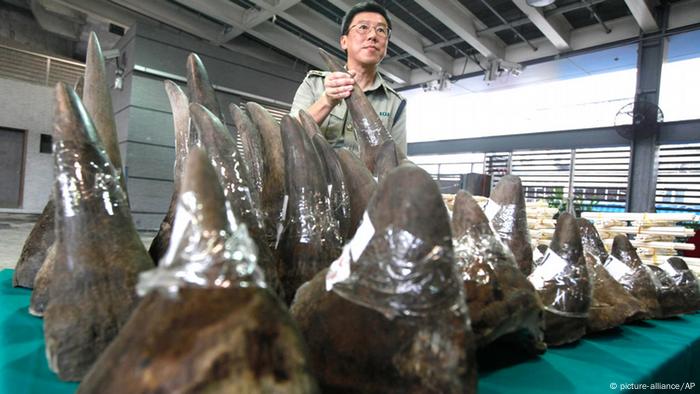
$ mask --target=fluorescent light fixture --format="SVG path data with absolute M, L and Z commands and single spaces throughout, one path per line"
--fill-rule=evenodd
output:
M 553 4 L 555 0 L 527 0 L 527 4 L 530 6 L 535 7 L 544 7 Z

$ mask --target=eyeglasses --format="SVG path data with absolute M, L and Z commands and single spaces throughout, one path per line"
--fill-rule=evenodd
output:
M 375 31 L 376 35 L 382 38 L 386 38 L 390 36 L 391 30 L 386 26 L 382 25 L 378 25 L 372 26 L 366 23 L 359 23 L 351 26 L 348 30 L 348 32 L 354 28 L 356 28 L 357 33 L 362 36 L 366 36 L 372 29 Z

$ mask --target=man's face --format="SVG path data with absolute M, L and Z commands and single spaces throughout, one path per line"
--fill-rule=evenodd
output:
M 360 12 L 353 17 L 347 34 L 342 36 L 340 40 L 341 48 L 347 51 L 348 59 L 361 64 L 376 65 L 385 57 L 388 45 L 389 38 L 388 34 L 381 34 L 382 31 L 388 33 L 387 22 L 381 14 L 370 12 Z

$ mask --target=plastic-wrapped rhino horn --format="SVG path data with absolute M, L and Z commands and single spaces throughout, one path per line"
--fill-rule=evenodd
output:
M 415 166 L 406 165 L 391 171 L 382 182 L 370 202 L 362 225 L 340 259 L 336 260 L 329 270 L 322 271 L 298 290 L 291 311 L 308 343 L 313 367 L 322 389 L 329 392 L 396 393 L 400 392 L 443 393 L 475 393 L 476 377 L 473 336 L 467 322 L 468 318 L 461 282 L 455 270 L 448 215 L 436 184 L 425 171 Z
M 159 228 L 159 230 L 152 242 L 149 249 L 149 254 L 156 264 L 160 261 L 168 247 L 174 216 L 176 204 L 180 188 L 184 161 L 188 152 L 192 145 L 190 138 L 191 129 L 189 111 L 189 101 L 185 93 L 173 81 L 167 80 L 164 82 L 166 91 L 169 100 L 173 116 L 175 148 L 174 179 L 174 188 L 169 206 L 168 211 Z
M 330 186 L 331 184 L 331 174 L 324 157 L 324 152 L 329 150 L 332 151 L 333 149 L 327 141 L 325 145 L 317 145 L 313 143 L 314 137 L 320 140 L 325 140 L 321 131 L 312 116 L 302 109 L 298 112 L 298 118 L 300 125 L 314 145 L 316 152 L 321 160 L 321 172 L 323 177 Z
M 334 216 L 338 223 L 339 234 L 343 243 L 351 236 L 350 231 L 350 195 L 349 197 L 345 178 L 338 154 L 323 136 L 317 124 L 307 112 L 300 110 L 299 117 L 303 126 L 310 138 L 316 151 L 321 159 L 323 170 L 329 189 L 329 196 Z
M 511 252 L 493 232 L 487 218 L 474 198 L 466 191 L 459 191 L 455 198 L 451 225 L 452 226 L 457 266 L 465 287 L 465 293 L 474 333 L 479 347 L 484 347 L 500 338 L 512 338 L 512 342 L 527 354 L 541 354 L 546 348 L 543 338 L 542 304 L 533 286 L 519 269 Z
M 391 136 L 385 128 L 379 117 L 364 93 L 357 83 L 355 83 L 352 94 L 345 99 L 355 129 L 357 133 L 361 159 L 373 175 L 377 175 L 376 168 L 377 158 L 383 144 L 387 141 L 392 140 Z M 341 64 L 323 49 L 319 48 L 319 52 L 330 71 L 337 72 L 347 72 Z
M 190 105 L 190 112 L 199 134 L 201 144 L 208 154 L 223 187 L 224 193 L 231 206 L 233 217 L 240 223 L 245 223 L 251 236 L 259 246 L 258 263 L 264 271 L 269 285 L 282 297 L 283 293 L 277 272 L 279 263 L 276 255 L 269 248 L 265 231 L 265 223 L 263 214 L 250 194 L 250 187 L 246 171 L 241 154 L 237 148 L 236 143 L 222 122 L 210 111 L 200 104 L 194 103 Z
M 93 122 L 104 147 L 115 171 L 119 172 L 122 189 L 126 192 L 126 179 L 123 175 L 123 169 L 115 120 L 111 98 L 110 86 L 108 80 L 103 53 L 96 34 L 91 32 L 89 38 L 86 59 L 85 77 L 82 97 L 82 101 Z
M 577 218 L 576 222 L 580 233 L 587 266 L 592 282 L 592 299 L 587 326 L 587 332 L 594 332 L 606 330 L 620 325 L 627 321 L 644 318 L 644 308 L 639 301 L 633 296 L 605 270 L 603 263 L 608 259 L 608 254 L 596 228 L 590 221 L 584 218 Z
M 318 387 L 311 373 L 303 341 L 289 313 L 276 297 L 266 288 L 255 262 L 255 247 L 244 228 L 229 222 L 225 198 L 215 172 L 204 150 L 196 148 L 189 154 L 175 221 L 175 229 L 170 248 L 162 265 L 141 275 L 138 289 L 146 295 L 117 337 L 103 354 L 80 385 L 78 393 L 210 392 L 255 393 L 318 393 Z
M 700 310 L 700 286 L 697 277 L 689 268 L 686 262 L 680 257 L 670 257 L 666 262 L 668 266 L 664 266 L 664 269 L 669 272 L 679 286 L 683 288 L 685 293 L 687 307 L 691 310 Z
M 40 268 L 35 277 L 33 285 L 33 290 L 30 298 L 29 313 L 34 316 L 43 317 L 45 311 L 49 301 L 49 289 L 56 259 L 56 243 L 54 242 L 49 247 L 46 253 L 45 258 Z
M 245 160 L 248 164 L 249 174 L 252 181 L 251 187 L 256 190 L 257 195 L 261 195 L 263 188 L 263 167 L 264 169 L 261 134 L 246 112 L 234 103 L 229 104 L 229 110 L 240 140 L 242 152 Z
M 346 148 L 341 148 L 336 150 L 343 173 L 348 192 L 350 208 L 350 221 L 349 225 L 348 236 L 352 237 L 359 226 L 363 215 L 367 207 L 368 202 L 373 195 L 377 187 L 377 183 L 369 171 L 355 154 Z
M 97 131 L 77 95 L 63 83 L 56 86 L 56 111 L 54 123 L 54 134 L 57 138 L 54 155 L 56 179 L 54 190 L 56 209 L 56 259 L 49 289 L 50 300 L 44 315 L 44 331 L 47 357 L 50 368 L 64 380 L 79 380 L 116 335 L 127 319 L 137 302 L 135 287 L 138 273 L 154 266 L 135 229 L 118 173 L 108 158 Z
M 48 251 L 55 239 L 54 226 L 55 207 L 52 196 L 48 201 L 26 240 L 24 244 L 13 275 L 13 286 L 18 287 L 33 288 L 35 279 L 42 266 Z
M 528 227 L 524 192 L 520 178 L 512 175 L 502 177 L 490 195 L 490 199 L 485 207 L 485 212 L 499 236 L 509 247 L 515 256 L 518 266 L 525 275 L 529 275 L 532 271 L 533 262 L 531 257 L 533 256 Z
M 661 306 L 661 318 L 666 318 L 686 313 L 693 312 L 698 309 L 698 292 L 700 292 L 700 288 L 695 277 L 687 268 L 684 261 L 678 257 L 673 257 L 659 266 L 653 265 L 645 265 L 651 274 L 655 276 L 657 280 L 658 299 Z
M 122 164 L 118 146 L 117 136 L 112 104 L 105 71 L 104 58 L 96 35 L 91 31 L 88 43 L 85 74 L 80 76 L 76 82 L 74 89 L 79 97 L 84 97 L 83 103 L 91 117 L 103 142 L 114 168 L 121 173 Z M 13 280 L 13 285 L 22 287 L 33 288 L 35 277 L 47 257 L 47 251 L 55 239 L 54 230 L 54 222 L 55 210 L 51 195 L 46 205 L 25 243 L 15 269 Z M 122 176 L 121 181 L 122 188 L 126 191 L 126 180 Z M 42 307 L 38 307 L 33 310 L 40 315 L 44 312 Z M 48 301 L 48 296 L 42 298 Z M 47 286 L 49 281 L 44 282 Z
M 644 317 L 644 308 L 639 300 L 633 296 L 607 272 L 598 257 L 591 253 L 585 253 L 587 266 L 592 282 L 593 289 L 592 294 L 592 300 L 587 325 L 587 332 L 596 332 L 605 330 L 616 327 L 630 321 L 638 320 Z
M 284 187 L 285 179 L 284 154 L 279 124 L 265 108 L 255 102 L 247 102 L 246 108 L 253 123 L 257 128 L 260 134 L 263 157 L 263 169 L 261 201 L 262 210 L 266 216 L 268 243 L 274 245 L 277 234 L 277 230 L 285 193 Z
M 607 260 L 608 254 L 603 242 L 595 226 L 588 219 L 582 218 L 577 218 L 576 221 L 578 226 L 582 241 L 583 248 L 585 253 L 589 253 L 596 257 L 603 263 Z
M 376 173 L 379 183 L 387 173 L 398 166 L 402 160 L 406 159 L 397 147 L 394 141 L 386 141 L 380 148 L 376 162 Z
M 629 292 L 642 303 L 647 318 L 656 317 L 661 311 L 656 286 L 649 272 L 644 266 L 636 252 L 636 248 L 632 245 L 626 235 L 618 234 L 614 239 L 610 254 L 604 265 L 609 274 L 617 281 Z
M 194 53 L 189 53 L 187 60 L 187 84 L 190 102 L 200 104 L 210 111 L 224 123 L 225 119 L 207 72 L 199 56 Z
M 591 300 L 591 286 L 580 236 L 575 218 L 567 213 L 562 213 L 558 218 L 554 234 L 549 248 L 545 254 L 541 263 L 528 278 L 536 288 L 544 305 L 545 341 L 548 345 L 555 346 L 575 341 L 584 336 Z
M 286 188 L 288 196 L 286 227 L 278 248 L 285 263 L 280 278 L 285 288 L 288 303 L 290 304 L 298 287 L 310 279 L 321 270 L 329 266 L 332 261 L 340 255 L 342 246 L 339 235 L 337 222 L 334 218 L 328 195 L 328 186 L 321 170 L 322 164 L 310 139 L 296 119 L 286 115 L 281 122 L 282 137 L 285 154 L 285 167 L 293 171 L 286 171 Z

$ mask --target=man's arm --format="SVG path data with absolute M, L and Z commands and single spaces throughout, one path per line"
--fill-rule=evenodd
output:
M 354 83 L 353 73 L 335 72 L 328 75 L 324 78 L 324 84 L 321 93 L 313 91 L 319 89 L 314 87 L 308 76 L 301 84 L 296 93 L 290 114 L 298 118 L 299 109 L 303 109 L 309 113 L 319 125 L 324 121 L 336 105 L 351 94 Z

